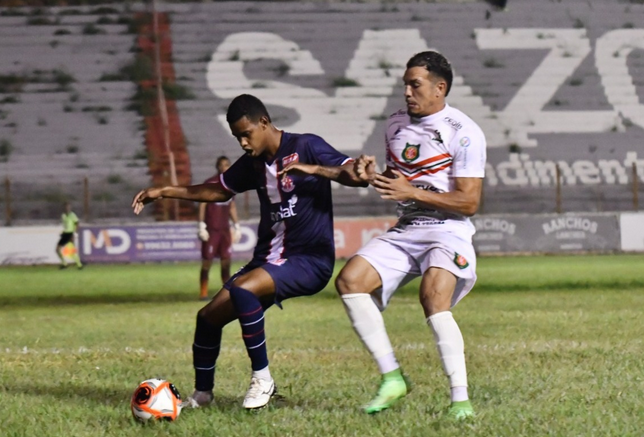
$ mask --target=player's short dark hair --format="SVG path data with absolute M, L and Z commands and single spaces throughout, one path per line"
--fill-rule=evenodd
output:
M 264 115 L 270 123 L 271 119 L 265 106 L 260 99 L 252 95 L 247 94 L 243 94 L 234 98 L 228 106 L 226 118 L 228 123 L 231 124 L 236 122 L 245 116 L 251 121 L 255 123 Z
M 218 168 L 220 166 L 221 162 L 225 160 L 229 160 L 228 156 L 222 155 L 218 157 L 216 161 L 216 167 Z
M 437 77 L 445 80 L 447 86 L 445 96 L 447 96 L 450 92 L 453 79 L 453 73 L 451 65 L 447 58 L 435 51 L 426 51 L 415 54 L 412 58 L 410 58 L 406 66 L 407 69 L 414 67 L 424 67 L 431 73 Z

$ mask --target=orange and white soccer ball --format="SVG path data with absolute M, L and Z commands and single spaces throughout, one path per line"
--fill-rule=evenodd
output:
M 181 398 L 180 394 L 173 384 L 165 380 L 159 379 L 148 379 L 139 384 L 132 397 L 131 402 L 131 410 L 135 419 L 145 422 L 150 420 L 163 419 L 172 421 L 178 417 L 181 411 Z

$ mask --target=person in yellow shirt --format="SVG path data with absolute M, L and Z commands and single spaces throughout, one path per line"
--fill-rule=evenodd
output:
M 57 244 L 56 252 L 61 262 L 59 269 L 64 269 L 68 266 L 63 253 L 63 248 L 68 245 L 71 245 L 72 250 L 72 254 L 71 256 L 79 270 L 83 268 L 79 255 L 74 245 L 74 235 L 77 231 L 79 221 L 77 215 L 71 210 L 71 206 L 69 202 L 65 202 L 64 207 L 64 211 L 61 216 L 61 219 L 63 227 L 63 231 L 60 235 L 60 238 Z

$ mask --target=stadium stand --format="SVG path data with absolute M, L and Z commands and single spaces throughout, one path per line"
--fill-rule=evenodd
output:
M 245 91 L 266 100 L 277 125 L 288 130 L 317 133 L 349 154 L 370 153 L 383 162 L 382 137 L 387 116 L 402 105 L 400 78 L 406 60 L 415 52 L 433 47 L 448 55 L 457 73 L 448 102 L 463 110 L 483 127 L 489 142 L 489 170 L 485 188 L 484 212 L 553 212 L 555 208 L 555 164 L 561 168 L 564 210 L 593 211 L 632 209 L 633 163 L 644 183 L 644 121 L 640 116 L 643 93 L 644 45 L 638 24 L 644 16 L 644 5 L 596 1 L 545 2 L 538 5 L 527 0 L 513 0 L 502 10 L 481 2 L 396 3 L 256 2 L 164 3 L 161 9 L 169 14 L 174 69 L 177 82 L 195 96 L 176 102 L 187 146 L 192 182 L 200 182 L 212 174 L 217 155 L 239 156 L 239 149 L 222 119 L 229 99 Z M 101 81 L 101 75 L 118 73 L 120 67 L 132 61 L 135 38 L 126 24 L 97 24 L 101 17 L 85 7 L 79 15 L 61 14 L 70 8 L 52 8 L 47 16 L 0 16 L 0 52 L 4 61 L 0 75 L 27 75 L 20 92 L 0 92 L 0 139 L 10 143 L 8 161 L 0 164 L 0 176 L 11 175 L 17 196 L 28 200 L 14 206 L 18 218 L 48 218 L 48 201 L 79 193 L 82 177 L 90 178 L 93 217 L 128 216 L 127 202 L 134 190 L 149 183 L 142 116 L 127 109 L 136 86 L 127 80 Z M 393 210 L 370 191 L 336 187 L 336 215 L 390 214 Z M 254 195 L 243 197 L 243 211 L 253 215 L 257 208 Z M 55 69 L 72 75 L 75 81 L 66 83 L 63 75 L 54 82 Z M 120 13 L 107 16 L 114 21 L 128 14 L 120 5 Z M 56 24 L 26 24 L 45 17 Z M 43 70 L 41 81 L 34 80 L 34 70 Z M 92 26 L 107 32 L 91 36 Z

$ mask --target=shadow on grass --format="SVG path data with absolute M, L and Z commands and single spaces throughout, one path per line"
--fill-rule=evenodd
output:
M 41 381 L 35 381 L 32 383 L 28 382 L 8 383 L 3 386 L 2 392 L 11 395 L 21 395 L 43 397 L 51 397 L 63 401 L 69 401 L 85 405 L 88 403 L 106 405 L 128 405 L 135 387 L 131 390 L 116 389 L 103 386 L 79 386 L 63 383 L 56 385 L 43 385 Z
M 123 304 L 149 303 L 153 304 L 176 303 L 184 303 L 191 302 L 205 304 L 205 302 L 198 302 L 195 293 L 176 292 L 172 293 L 162 293 L 126 294 L 64 295 L 54 295 L 40 296 L 36 295 L 20 296 L 0 296 L 0 307 L 10 307 L 14 308 L 27 307 L 48 307 L 82 305 Z M 568 291 L 572 292 L 594 290 L 614 291 L 644 288 L 644 279 L 628 279 L 620 280 L 609 279 L 605 280 L 571 281 L 558 281 L 538 283 L 525 283 L 497 284 L 481 281 L 475 285 L 473 292 L 482 293 Z M 339 300 L 339 297 L 334 288 L 327 288 L 313 296 L 303 296 L 308 299 Z M 396 295 L 417 295 L 419 284 L 406 284 L 398 291 Z
M 152 293 L 138 294 L 113 294 L 79 295 L 15 296 L 0 296 L 0 307 L 47 307 L 81 305 L 118 304 L 147 303 L 157 304 L 160 303 L 175 303 L 192 302 L 199 303 L 196 294 L 178 293 L 160 293 L 156 294 Z
M 81 386 L 69 384 L 51 385 L 45 385 L 34 383 L 21 382 L 16 384 L 9 383 L 4 386 L 0 392 L 12 395 L 22 395 L 42 397 L 50 397 L 61 401 L 70 402 L 86 406 L 91 404 L 129 409 L 130 400 L 136 386 L 130 390 L 118 389 L 102 386 Z M 214 408 L 220 411 L 237 411 L 241 409 L 242 396 L 238 397 L 220 396 L 215 396 L 215 404 L 210 407 L 204 407 L 204 410 Z M 187 398 L 191 392 L 182 393 L 182 399 Z

